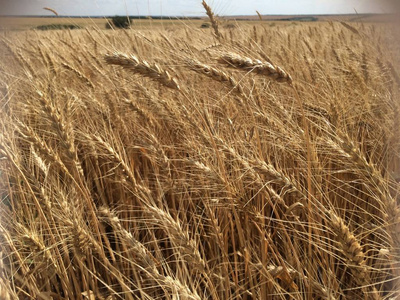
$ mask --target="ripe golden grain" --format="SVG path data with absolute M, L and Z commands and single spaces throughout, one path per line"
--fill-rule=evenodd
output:
M 359 33 L 370 32 L 374 39 L 364 39 L 337 23 L 328 24 L 317 22 L 283 26 L 263 20 L 262 25 L 239 22 L 228 31 L 232 39 L 217 42 L 205 31 L 188 22 L 186 28 L 177 26 L 125 31 L 90 28 L 80 31 L 23 31 L 2 33 L 0 47 L 6 58 L 0 62 L 0 257 L 0 298 L 65 299 L 93 298 L 100 299 L 305 299 L 394 299 L 399 289 L 400 208 L 398 202 L 399 149 L 398 98 L 395 41 L 390 42 L 390 29 L 386 24 L 359 26 Z M 277 85 L 275 81 L 287 82 L 292 85 Z M 132 50 L 137 56 L 125 55 Z
M 151 64 L 144 60 L 140 61 L 136 56 L 132 55 L 129 56 L 124 54 L 119 53 L 115 53 L 111 55 L 106 55 L 104 58 L 107 64 L 118 65 L 124 68 L 140 74 L 146 77 L 149 77 L 153 79 L 170 88 L 179 90 L 180 89 L 176 79 L 171 76 L 168 71 L 164 70 L 157 64 L 153 63 Z
M 241 69 L 248 72 L 254 72 L 258 74 L 267 76 L 279 82 L 283 82 L 292 83 L 292 77 L 285 71 L 281 67 L 273 65 L 267 62 L 263 62 L 257 59 L 252 59 L 248 57 L 242 56 L 235 53 L 223 53 L 218 57 L 218 61 L 223 64 Z

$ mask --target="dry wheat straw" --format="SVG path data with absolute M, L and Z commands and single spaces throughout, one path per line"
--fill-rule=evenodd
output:
M 136 56 L 132 55 L 129 56 L 121 53 L 116 53 L 112 54 L 107 54 L 104 58 L 107 64 L 118 65 L 124 68 L 140 74 L 146 77 L 149 77 L 153 79 L 170 88 L 179 90 L 180 88 L 178 84 L 176 79 L 171 76 L 168 71 L 162 69 L 161 67 L 154 63 L 149 63 L 144 60 L 139 60 Z

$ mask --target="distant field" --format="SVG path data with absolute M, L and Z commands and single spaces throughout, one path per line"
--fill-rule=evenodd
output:
M 106 18 L 64 18 L 66 17 L 55 18 L 37 17 L 39 18 L 31 17 L 0 17 L 0 30 L 25 30 L 32 29 L 38 26 L 43 25 L 58 24 L 75 25 L 83 27 L 87 27 L 94 26 L 99 28 L 103 30 L 108 22 Z M 146 28 L 168 26 L 181 26 L 183 23 L 185 26 L 189 26 L 193 23 L 195 26 L 199 26 L 206 20 L 175 20 L 177 19 L 153 20 L 147 19 L 139 19 L 131 20 L 136 28 Z
M 262 21 L 260 21 L 258 16 L 243 16 L 225 17 L 219 21 L 223 24 L 235 22 L 250 22 L 253 24 L 274 24 L 278 21 L 282 26 L 286 23 L 292 24 L 294 22 L 321 22 L 336 21 L 377 23 L 390 21 L 393 17 L 388 15 L 329 15 L 307 16 L 293 16 L 278 15 L 274 16 L 262 16 Z M 32 29 L 38 26 L 43 25 L 58 24 L 75 25 L 83 27 L 94 26 L 103 29 L 108 22 L 106 18 L 71 17 L 0 17 L 0 30 L 23 30 Z M 135 27 L 141 28 L 145 28 L 181 25 L 198 27 L 208 19 L 187 19 L 183 20 L 171 19 L 166 18 L 162 20 L 154 19 L 148 19 L 144 17 L 141 19 L 136 19 L 132 20 Z
M 42 17 L 38 18 L 30 17 L 0 17 L 0 28 L 4 30 L 4 29 L 15 30 L 24 30 L 31 29 L 38 26 L 42 25 L 57 24 L 63 24 L 84 26 L 93 25 L 101 27 L 105 26 L 107 20 L 103 19 L 99 19 L 95 18 L 94 19 L 84 18 L 48 18 Z
M 107 18 L 48 18 L 14 17 L 0 17 L 0 30 L 28 30 L 37 28 L 39 26 L 56 24 L 75 25 L 83 28 L 94 27 L 101 29 L 105 29 L 108 22 Z M 192 28 L 200 28 L 201 24 L 209 22 L 205 19 L 200 20 L 198 19 L 189 19 L 185 20 L 171 19 L 160 20 L 156 19 L 136 19 L 131 20 L 133 29 L 162 29 L 183 27 Z M 228 18 L 221 20 L 221 27 L 229 27 L 236 26 L 238 23 L 243 24 L 249 23 L 253 25 L 263 24 L 269 26 L 275 26 L 278 24 L 282 26 L 292 26 L 297 22 L 291 21 L 280 21 L 278 22 L 274 20 L 269 21 L 267 20 L 260 21 L 259 19 L 239 19 Z
M 272 21 L 276 21 L 288 19 L 294 21 L 303 19 L 306 20 L 309 18 L 317 19 L 317 21 L 334 21 L 357 22 L 390 22 L 396 20 L 397 16 L 389 14 L 345 14 L 341 15 L 298 15 L 294 16 L 288 15 L 266 15 L 262 16 L 262 20 Z M 233 17 L 237 19 L 250 20 L 258 20 L 260 16 L 254 15 L 256 16 L 239 16 Z M 231 17 L 227 17 L 228 19 Z

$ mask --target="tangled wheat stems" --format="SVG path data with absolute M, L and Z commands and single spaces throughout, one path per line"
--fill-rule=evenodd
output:
M 384 79 L 377 71 L 375 58 L 367 48 L 361 48 L 355 34 L 339 25 L 303 24 L 289 28 L 257 28 L 257 38 L 248 27 L 230 31 L 232 43 L 204 48 L 216 34 L 198 29 L 199 35 L 190 35 L 190 30 L 176 29 L 166 43 L 153 31 L 146 31 L 146 42 L 132 39 L 131 31 L 63 32 L 12 33 L 16 38 L 10 36 L 11 50 L 1 45 L 11 59 L 0 63 L 0 77 L 8 86 L 0 89 L 1 112 L 15 117 L 1 118 L 0 125 L 6 133 L 0 136 L 0 186 L 7 191 L 1 194 L 0 254 L 4 268 L 0 272 L 0 298 L 50 299 L 62 294 L 63 299 L 238 299 L 395 299 L 397 289 L 399 213 L 397 200 L 387 179 L 385 153 L 398 148 L 397 126 L 387 101 L 396 101 L 396 89 L 387 89 L 381 82 L 395 76 L 387 70 Z M 362 62 L 360 66 L 345 53 L 348 46 Z M 317 48 L 312 39 L 303 48 L 303 36 L 320 38 Z M 365 76 L 338 76 L 345 68 Z M 106 44 L 108 56 L 105 63 L 98 48 Z M 178 74 L 180 92 L 175 92 L 174 75 Z M 382 132 L 393 138 L 393 143 L 379 138 Z M 134 58 L 124 54 L 130 46 L 134 47 Z M 335 41 L 336 57 L 327 41 Z M 154 56 L 168 63 L 156 66 Z M 83 48 L 74 47 L 78 40 L 85 43 Z M 311 86 L 309 71 L 310 65 L 314 74 Z M 51 53 L 52 48 L 61 50 L 58 56 Z M 219 63 L 210 63 L 212 57 L 218 57 Z M 264 49 L 272 60 L 256 49 Z M 278 66 L 273 63 L 276 59 L 285 63 Z M 359 84 L 364 78 L 371 85 Z M 303 57 L 312 58 L 307 65 Z M 166 69 L 174 64 L 174 72 Z

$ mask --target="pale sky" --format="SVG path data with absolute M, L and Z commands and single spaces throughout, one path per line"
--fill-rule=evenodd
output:
M 43 7 L 49 7 L 57 11 L 59 15 L 94 16 L 135 15 L 192 16 L 204 16 L 205 14 L 201 4 L 201 0 L 0 0 L 0 15 L 51 15 L 50 12 L 43 10 Z M 387 13 L 391 11 L 386 7 L 383 0 L 208 0 L 207 2 L 213 9 L 215 13 L 222 16 L 231 15 L 255 15 L 256 9 L 262 14 L 332 14 L 361 13 Z

